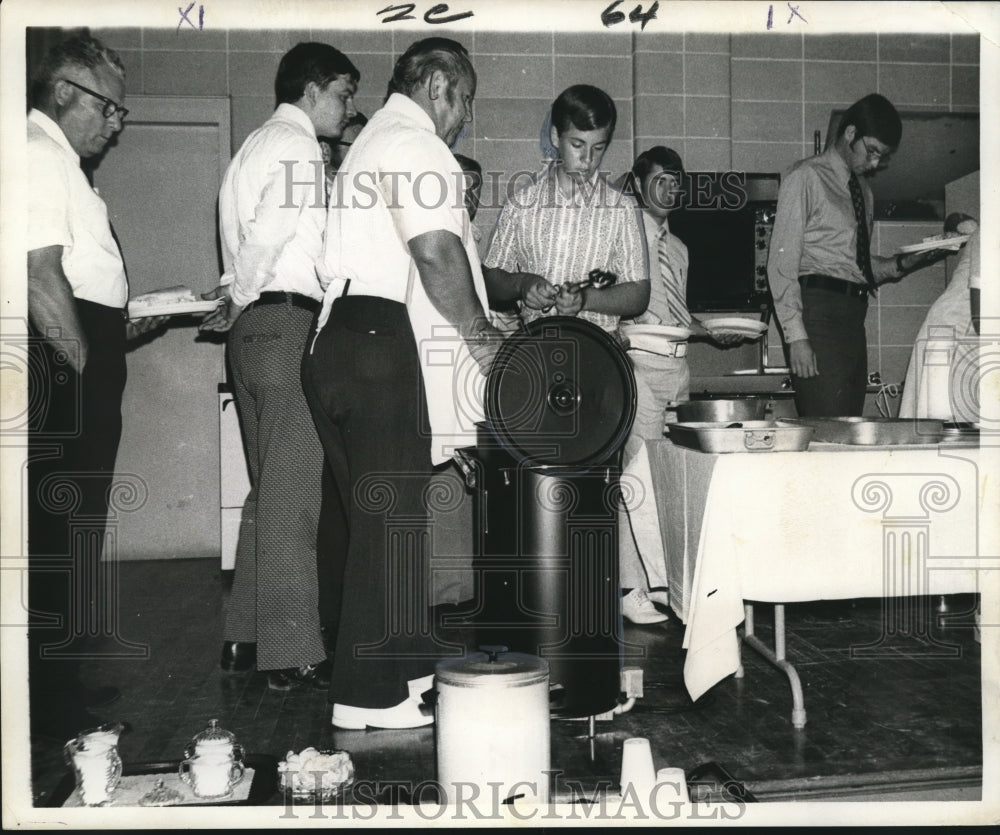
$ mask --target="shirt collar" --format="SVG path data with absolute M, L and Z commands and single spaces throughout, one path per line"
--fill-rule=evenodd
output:
M 418 126 L 436 134 L 436 127 L 431 117 L 419 104 L 409 97 L 399 93 L 392 93 L 382 109 L 400 114 L 418 123 Z
M 667 217 L 661 223 L 644 210 L 642 215 L 646 233 L 653 240 L 658 240 L 667 237 L 670 231 Z
M 551 190 L 564 205 L 583 206 L 584 189 L 573 189 L 571 196 L 564 193 L 559 180 L 557 170 L 558 160 L 546 161 L 540 179 L 548 181 Z M 594 193 L 595 188 L 607 189 L 610 185 L 607 175 L 599 168 L 587 181 L 586 193 Z
M 49 116 L 43 112 L 37 109 L 32 109 L 28 115 L 29 121 L 33 122 L 69 153 L 73 155 L 79 164 L 80 158 L 69 142 L 60 126 Z
M 306 130 L 314 137 L 317 136 L 315 127 L 308 115 L 301 109 L 295 105 L 290 103 L 280 103 L 275 111 L 274 116 L 292 121 Z
M 835 146 L 835 144 L 831 144 L 824 153 L 829 165 L 838 173 L 845 183 L 849 181 L 852 173 L 847 164 Z

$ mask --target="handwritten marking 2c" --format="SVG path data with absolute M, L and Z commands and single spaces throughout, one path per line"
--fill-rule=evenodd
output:
M 471 17 L 475 14 L 471 11 L 462 12 L 444 16 L 449 10 L 449 6 L 443 2 L 433 6 L 424 13 L 423 18 L 426 23 L 433 24 L 445 24 Z M 381 21 L 384 23 L 395 22 L 415 19 L 412 13 L 416 8 L 416 3 L 406 3 L 397 5 L 391 5 L 377 12 L 377 16 L 395 12 Z

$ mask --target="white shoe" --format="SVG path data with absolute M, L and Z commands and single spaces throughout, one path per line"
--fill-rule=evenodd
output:
M 334 705 L 332 715 L 332 725 L 338 728 L 348 730 L 363 730 L 367 728 L 394 729 L 416 728 L 432 724 L 434 720 L 434 713 L 424 714 L 419 702 L 408 698 L 398 705 L 384 709 L 368 709 L 338 704 Z
M 656 589 L 650 589 L 646 594 L 649 600 L 655 604 L 659 604 L 665 608 L 669 606 L 669 590 L 664 587 Z
M 422 694 L 434 688 L 434 673 L 420 678 L 408 681 L 407 685 L 408 687 L 409 698 L 419 704 L 422 700 Z
M 669 619 L 667 615 L 662 613 L 657 610 L 643 589 L 635 588 L 621 599 L 623 616 L 634 624 L 649 624 L 663 622 Z

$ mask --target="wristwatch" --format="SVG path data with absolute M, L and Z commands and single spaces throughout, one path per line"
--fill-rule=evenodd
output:
M 895 259 L 896 269 L 900 276 L 905 275 L 905 270 L 902 264 L 903 253 L 897 253 Z

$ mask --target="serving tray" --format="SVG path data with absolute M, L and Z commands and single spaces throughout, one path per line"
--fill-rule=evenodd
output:
M 854 417 L 831 417 L 827 418 L 789 418 L 788 422 L 814 428 L 813 440 L 822 442 L 871 446 L 917 445 L 938 444 L 944 435 L 944 421 L 927 419 L 872 418 Z
M 125 764 L 122 771 L 122 782 L 106 806 L 139 806 L 137 799 L 152 787 L 156 778 L 163 779 L 165 786 L 181 795 L 181 801 L 168 805 L 203 806 L 232 805 L 265 805 L 279 799 L 277 777 L 277 758 L 269 755 L 254 754 L 245 756 L 243 762 L 247 772 L 244 781 L 228 796 L 212 800 L 195 797 L 188 787 L 179 780 L 177 776 L 179 761 Z M 69 807 L 81 805 L 74 775 L 71 771 L 66 775 L 43 805 L 50 807 Z
M 725 423 L 703 422 L 674 423 L 668 425 L 670 439 L 676 444 L 703 452 L 716 453 L 801 451 L 806 449 L 813 435 L 812 427 L 794 425 L 788 421 L 737 421 Z

